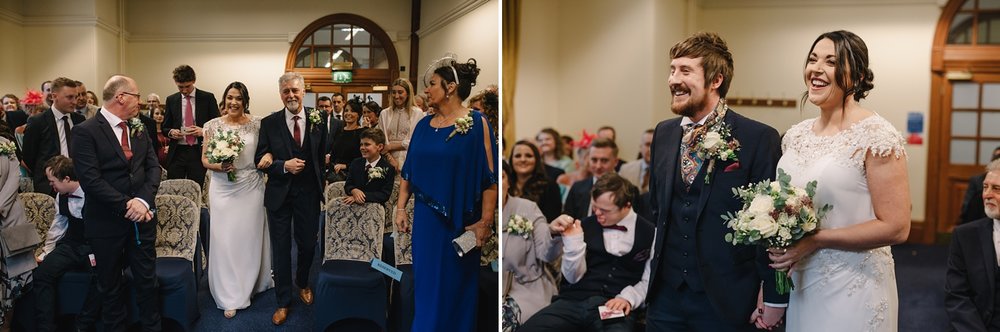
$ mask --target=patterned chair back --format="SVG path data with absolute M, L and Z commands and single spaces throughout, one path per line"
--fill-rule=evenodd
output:
M 23 202 L 27 219 L 34 224 L 43 243 L 45 242 L 47 233 L 52 221 L 55 216 L 55 211 L 56 207 L 54 198 L 45 194 L 29 192 L 18 194 L 21 201 Z M 39 246 L 34 253 L 36 257 L 41 254 L 44 246 Z
M 394 225 L 395 211 L 395 207 L 397 202 L 399 191 L 399 177 L 397 176 L 394 182 L 393 189 L 388 199 L 384 204 L 386 211 L 386 215 L 384 229 L 384 233 L 392 233 L 395 229 Z
M 194 180 L 186 179 L 169 179 L 161 182 L 158 190 L 157 195 L 177 195 L 185 197 L 198 204 L 199 209 L 202 198 L 202 191 L 200 186 Z
M 327 204 L 334 198 L 345 196 L 346 194 L 344 189 L 345 185 L 345 181 L 339 181 L 330 184 L 326 186 L 324 193 L 325 202 Z
M 157 257 L 177 257 L 186 259 L 193 262 L 200 220 L 200 209 L 195 202 L 185 196 L 162 194 L 156 196 L 155 200 L 157 209 L 157 237 L 155 246 Z
M 395 261 L 397 266 L 400 265 L 412 264 L 412 247 L 411 236 L 413 225 L 413 209 L 414 199 L 411 197 L 407 203 L 406 210 L 410 223 L 411 233 L 397 233 L 394 242 L 394 247 Z
M 196 202 L 200 202 L 204 208 L 209 208 L 209 202 L 210 198 L 209 191 L 209 187 L 211 179 L 211 171 L 206 171 L 206 174 L 204 178 L 204 181 L 201 192 L 202 194 L 201 200 Z M 265 179 L 266 182 L 266 176 Z
M 29 193 L 34 192 L 34 188 L 33 179 L 29 177 L 19 177 L 19 192 L 22 193 Z
M 343 203 L 339 200 L 332 200 L 326 206 L 325 244 L 324 261 L 331 260 L 348 260 L 368 262 L 373 258 L 380 258 L 382 251 L 384 209 L 383 205 L 375 203 L 369 203 L 362 205 L 353 204 L 349 205 Z
M 167 174 L 167 170 L 162 166 L 160 166 L 161 174 L 160 178 L 160 182 L 162 182 L 168 179 Z

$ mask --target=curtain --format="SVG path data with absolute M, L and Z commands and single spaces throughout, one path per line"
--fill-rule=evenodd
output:
M 518 58 L 518 44 L 521 0 L 503 0 L 502 29 L 502 94 L 501 120 L 502 126 L 502 137 L 507 143 L 504 147 L 514 144 L 513 138 L 515 134 L 514 127 L 515 110 L 513 106 L 515 91 Z M 508 154 L 504 150 L 503 155 Z

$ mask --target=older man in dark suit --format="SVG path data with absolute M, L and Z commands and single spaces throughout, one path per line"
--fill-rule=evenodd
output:
M 63 77 L 54 80 L 51 85 L 53 103 L 49 109 L 33 116 L 28 119 L 25 129 L 22 147 L 25 163 L 30 171 L 33 179 L 35 191 L 54 196 L 54 192 L 48 182 L 44 168 L 45 163 L 51 158 L 57 155 L 70 156 L 70 150 L 72 138 L 71 131 L 75 125 L 79 124 L 85 120 L 83 115 L 75 113 L 75 108 L 77 97 L 77 83 L 73 80 Z
M 139 320 L 144 331 L 159 331 L 161 327 L 157 281 L 155 270 L 155 258 L 156 226 L 154 198 L 160 179 L 160 169 L 155 150 L 151 146 L 151 131 L 134 120 L 138 116 L 140 94 L 135 81 L 128 77 L 116 75 L 110 78 L 103 90 L 104 106 L 96 116 L 80 124 L 73 132 L 72 158 L 81 186 L 86 194 L 84 206 L 85 236 L 90 242 L 95 258 L 99 289 L 103 298 L 103 320 L 107 331 L 125 331 L 127 314 L 123 289 L 123 273 L 126 266 L 130 269 L 139 311 Z
M 204 183 L 206 170 L 202 165 L 201 158 L 203 133 L 202 128 L 206 122 L 219 116 L 218 103 L 213 93 L 195 88 L 196 76 L 194 69 L 187 65 L 181 65 L 173 70 L 173 78 L 179 92 L 166 97 L 164 122 L 161 127 L 164 134 L 171 139 L 166 160 L 167 177 L 171 179 L 192 179 L 200 185 Z
M 735 246 L 723 240 L 728 230 L 720 216 L 740 209 L 743 203 L 733 195 L 733 188 L 773 178 L 780 155 L 779 136 L 773 128 L 740 115 L 725 106 L 724 99 L 733 74 L 732 56 L 723 40 L 713 33 L 699 33 L 671 47 L 671 73 L 668 80 L 672 97 L 671 110 L 680 117 L 660 122 L 655 129 L 651 150 L 650 200 L 657 229 L 651 269 L 647 331 L 755 331 L 756 327 L 748 322 L 753 318 L 759 325 L 775 326 L 784 312 L 788 296 L 775 293 L 774 270 L 768 267 L 769 260 L 762 247 L 750 246 Z M 700 155 L 699 137 L 718 125 L 731 129 L 729 137 L 722 137 L 726 141 L 737 140 L 742 147 L 734 158 L 723 159 Z M 765 307 L 758 311 L 757 300 L 762 282 Z
M 1000 286 L 1000 263 L 998 263 L 998 250 L 1000 250 L 1000 160 L 994 160 L 987 167 L 987 171 L 981 189 L 986 217 L 956 227 L 952 237 L 945 288 L 946 293 L 945 302 L 946 311 L 949 317 L 953 331 L 1000 331 Z
M 305 90 L 303 77 L 298 73 L 288 72 L 279 78 L 279 91 L 285 107 L 262 119 L 255 161 L 257 164 L 265 154 L 271 153 L 274 161 L 267 170 L 269 178 L 265 188 L 265 206 L 267 210 L 272 253 L 277 309 L 271 318 L 274 325 L 281 325 L 286 321 L 292 296 L 291 253 L 291 243 L 293 235 L 297 249 L 297 268 L 294 281 L 300 290 L 299 297 L 307 306 L 313 302 L 313 294 L 309 286 L 309 272 L 315 252 L 318 228 L 318 220 L 323 188 L 322 183 L 323 162 L 326 144 L 326 127 L 321 115 L 317 112 L 302 106 Z

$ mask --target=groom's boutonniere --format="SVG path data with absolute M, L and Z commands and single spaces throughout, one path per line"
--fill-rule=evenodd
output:
M 12 159 L 14 159 L 16 155 L 16 146 L 14 142 L 8 141 L 9 142 L 0 143 L 0 156 L 6 156 Z
M 705 181 L 706 184 L 710 183 L 710 176 L 714 167 L 716 160 L 725 161 L 739 161 L 736 153 L 740 148 L 740 142 L 733 137 L 730 125 L 723 121 L 728 109 L 724 99 L 720 99 L 719 106 L 716 110 L 717 113 L 715 118 L 710 120 L 710 123 L 706 123 L 706 132 L 697 139 L 695 147 L 698 157 L 708 161 L 708 168 L 706 172 Z
M 456 133 L 465 135 L 469 130 L 469 129 L 473 127 L 474 123 L 471 113 L 470 113 L 465 116 L 455 120 L 455 128 L 449 135 L 446 139 L 446 141 L 453 137 Z
M 139 134 L 143 132 L 145 129 L 144 125 L 138 117 L 134 117 L 128 120 L 127 124 L 129 128 L 130 136 L 135 137 Z
M 369 181 L 369 182 L 374 179 L 379 179 L 384 178 L 385 172 L 386 171 L 384 167 L 372 167 L 368 169 L 367 174 Z

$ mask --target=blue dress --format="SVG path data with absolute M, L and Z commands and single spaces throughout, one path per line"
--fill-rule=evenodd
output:
M 457 133 L 450 139 L 446 139 L 455 127 L 433 128 L 430 124 L 431 117 L 424 117 L 417 125 L 412 135 L 407 158 L 400 174 L 408 181 L 410 190 L 414 197 L 414 212 L 412 232 L 412 249 L 416 303 L 412 331 L 472 331 L 476 325 L 477 294 L 481 251 L 477 248 L 462 257 L 458 256 L 451 241 L 463 233 L 465 227 L 480 220 L 483 190 L 496 183 L 496 176 L 490 168 L 484 143 L 483 118 L 481 113 L 472 110 L 473 126 L 464 134 Z M 496 162 L 497 148 L 494 144 L 491 148 L 492 160 Z M 489 142 L 497 142 L 490 130 Z

